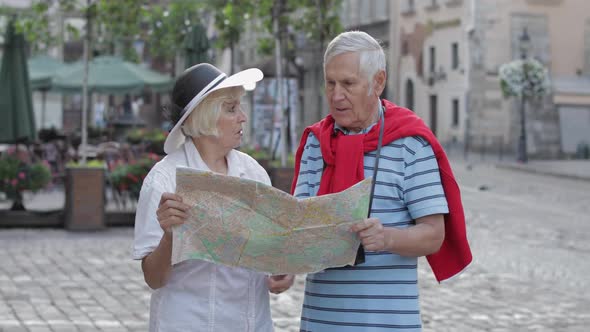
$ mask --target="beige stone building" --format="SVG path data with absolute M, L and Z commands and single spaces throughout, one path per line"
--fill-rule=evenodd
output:
M 398 19 L 392 19 L 391 45 L 393 45 L 390 59 L 389 80 L 393 88 L 394 102 L 413 110 L 422 117 L 441 141 L 462 141 L 465 130 L 465 109 L 468 86 L 468 52 L 466 27 L 469 23 L 468 7 L 461 1 L 407 1 L 397 1 L 392 16 Z
M 500 66 L 521 56 L 521 37 L 525 28 L 530 38 L 529 55 L 539 60 L 549 69 L 553 89 L 547 97 L 541 100 L 529 101 L 526 113 L 528 149 L 531 156 L 554 157 L 563 153 L 572 154 L 580 141 L 590 143 L 590 64 L 590 2 L 582 0 L 399 0 L 391 9 L 391 28 L 390 43 L 396 52 L 391 52 L 389 75 L 395 102 L 412 108 L 428 123 L 443 143 L 455 142 L 466 143 L 473 149 L 490 149 L 514 151 L 520 130 L 519 102 L 514 98 L 504 98 L 500 89 L 498 71 Z

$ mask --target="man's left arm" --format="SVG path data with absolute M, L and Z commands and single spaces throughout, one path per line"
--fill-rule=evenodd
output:
M 409 256 L 413 257 L 424 256 L 437 252 L 442 244 L 445 236 L 444 215 L 440 214 L 435 214 L 422 217 L 416 219 L 416 225 L 406 228 L 385 228 L 377 218 L 369 218 L 359 223 L 352 226 L 351 231 L 358 233 L 365 250 L 372 251 L 386 251 L 398 254 L 402 256 Z
M 387 251 L 401 255 L 414 257 L 427 255 L 437 252 L 442 244 L 445 236 L 444 214 L 449 212 L 440 177 L 438 164 L 431 146 L 421 138 L 411 137 L 403 141 L 406 148 L 403 155 L 405 166 L 403 184 L 403 202 L 415 224 L 406 228 L 388 227 L 383 227 L 379 220 L 375 218 L 370 218 L 356 225 L 352 230 L 357 232 L 366 250 L 375 251 Z

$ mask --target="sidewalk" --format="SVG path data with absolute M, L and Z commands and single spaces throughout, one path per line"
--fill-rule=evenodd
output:
M 499 168 L 509 169 L 526 172 L 572 179 L 590 181 L 590 160 L 532 160 L 525 164 L 517 162 L 500 162 L 495 165 Z
M 452 164 L 456 163 L 470 165 L 484 164 L 493 165 L 498 168 L 549 176 L 579 180 L 590 181 L 590 159 L 575 159 L 571 160 L 561 159 L 554 159 L 540 160 L 534 159 L 530 160 L 525 164 L 521 163 L 516 160 L 516 155 L 509 153 L 499 153 L 491 151 L 482 153 L 480 152 L 470 152 L 466 154 L 462 146 L 445 146 L 445 151 Z

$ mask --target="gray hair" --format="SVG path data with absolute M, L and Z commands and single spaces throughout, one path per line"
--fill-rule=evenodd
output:
M 348 31 L 340 34 L 331 41 L 327 47 L 324 56 L 324 74 L 326 65 L 332 58 L 338 55 L 349 52 L 359 52 L 359 68 L 361 73 L 364 74 L 369 82 L 369 94 L 371 94 L 373 86 L 372 84 L 374 75 L 381 70 L 386 71 L 386 64 L 385 55 L 382 47 L 379 42 L 367 33 L 360 31 Z

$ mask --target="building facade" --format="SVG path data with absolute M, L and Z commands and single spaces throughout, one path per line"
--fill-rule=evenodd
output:
M 469 84 L 467 35 L 465 27 L 469 25 L 468 16 L 469 7 L 461 1 L 398 1 L 393 12 L 391 40 L 393 52 L 389 60 L 391 67 L 389 75 L 394 87 L 395 102 L 416 112 L 428 125 L 441 141 L 446 142 L 464 141 L 465 131 L 465 119 L 468 88 Z
M 500 66 L 522 56 L 521 37 L 526 30 L 531 39 L 527 56 L 534 57 L 548 68 L 553 85 L 551 91 L 544 99 L 528 100 L 526 110 L 528 150 L 531 156 L 554 157 L 572 152 L 572 142 L 590 140 L 583 132 L 590 133 L 590 111 L 587 91 L 567 88 L 584 83 L 588 74 L 590 49 L 590 3 L 582 0 L 400 0 L 392 10 L 391 44 L 396 51 L 390 60 L 396 80 L 394 90 L 398 96 L 394 101 L 411 108 L 423 118 L 443 143 L 457 142 L 467 144 L 470 149 L 495 149 L 501 151 L 515 151 L 520 131 L 519 101 L 514 98 L 504 98 L 500 88 L 498 71 Z M 577 128 L 572 133 L 570 126 Z

